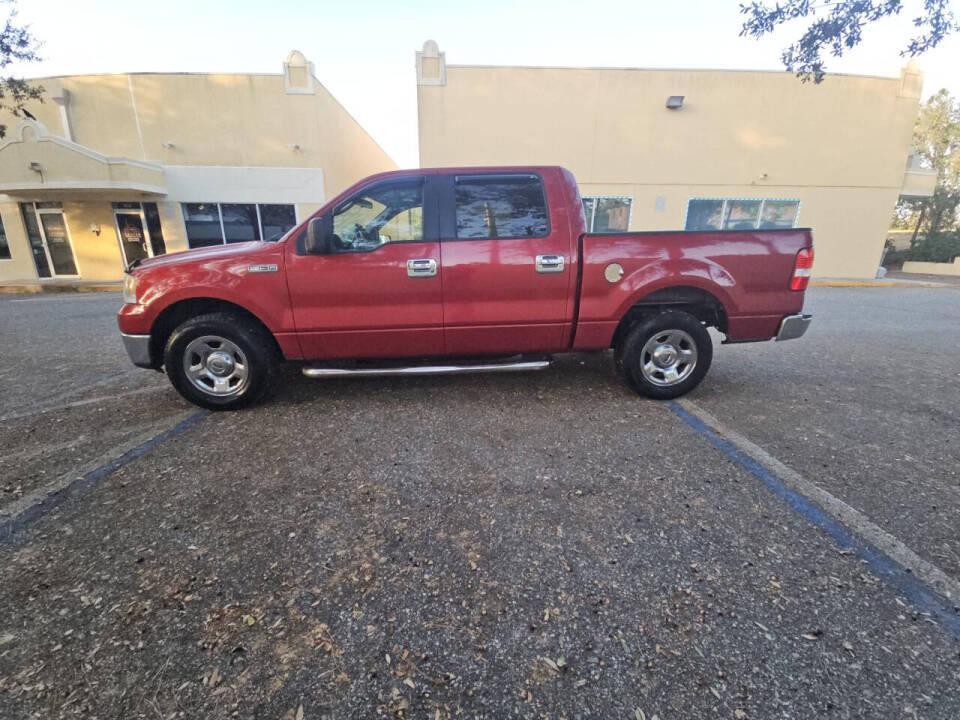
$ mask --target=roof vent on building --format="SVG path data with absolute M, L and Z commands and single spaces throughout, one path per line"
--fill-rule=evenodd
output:
M 284 71 L 285 90 L 287 94 L 314 94 L 313 81 L 314 67 L 299 50 L 292 50 L 288 55 L 283 67 Z

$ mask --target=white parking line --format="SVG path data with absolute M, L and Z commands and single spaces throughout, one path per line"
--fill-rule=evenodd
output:
M 920 580 L 951 601 L 960 600 L 960 582 L 918 555 L 901 541 L 872 522 L 860 512 L 795 471 L 737 432 L 727 427 L 706 411 L 688 399 L 681 399 L 675 402 L 692 415 L 719 434 L 738 449 L 774 474 L 786 485 L 796 492 L 805 496 L 818 505 L 822 510 L 858 535 L 865 541 L 880 550 Z

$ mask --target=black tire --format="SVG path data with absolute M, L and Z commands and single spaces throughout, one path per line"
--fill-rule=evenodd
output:
M 280 359 L 274 340 L 262 326 L 240 315 L 226 312 L 218 312 L 198 316 L 185 321 L 171 333 L 164 351 L 164 367 L 171 384 L 186 399 L 192 403 L 211 410 L 232 410 L 247 406 L 261 399 L 271 387 L 275 379 Z M 184 366 L 185 352 L 196 341 L 194 346 L 201 349 L 192 355 L 199 360 L 202 350 L 220 350 L 232 359 L 223 360 L 215 368 L 211 363 L 211 372 L 206 379 L 200 378 L 195 385 Z M 217 379 L 232 385 L 217 392 L 214 387 L 214 369 L 223 372 L 232 371 L 231 377 Z M 217 337 L 232 344 L 232 349 L 223 343 L 217 344 Z M 239 368 L 244 369 L 244 377 L 238 380 Z M 205 392 L 198 385 L 202 387 L 210 386 Z M 202 338 L 214 338 L 208 342 Z
M 697 386 L 706 374 L 712 361 L 712 342 L 706 327 L 693 315 L 680 311 L 667 311 L 651 315 L 640 320 L 630 329 L 620 350 L 617 354 L 617 367 L 621 377 L 626 383 L 640 394 L 650 398 L 663 400 L 682 396 Z M 671 378 L 658 366 L 648 346 L 657 339 L 666 340 L 662 345 L 672 347 L 676 344 L 682 354 L 692 349 L 695 355 L 693 367 L 688 369 L 682 361 L 670 366 L 677 377 Z M 644 364 L 653 368 L 655 372 L 644 372 Z M 668 348 L 664 352 L 665 360 L 671 357 Z M 671 331 L 678 331 L 671 337 Z

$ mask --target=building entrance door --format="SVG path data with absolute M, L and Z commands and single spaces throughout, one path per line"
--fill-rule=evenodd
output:
M 140 210 L 117 210 L 115 216 L 117 231 L 124 262 L 124 267 L 128 267 L 132 263 L 152 256 L 146 232 L 144 219 Z
M 62 276 L 78 276 L 78 271 L 66 223 L 59 202 L 21 203 L 22 215 L 39 277 Z

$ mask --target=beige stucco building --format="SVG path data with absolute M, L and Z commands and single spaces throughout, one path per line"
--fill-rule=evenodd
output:
M 364 176 L 397 166 L 314 76 L 312 64 L 294 50 L 278 74 L 135 74 L 72 76 L 38 79 L 46 101 L 27 104 L 28 119 L 0 116 L 8 131 L 0 146 L 0 283 L 57 283 L 64 280 L 104 281 L 122 278 L 124 265 L 138 257 L 220 243 L 270 237 L 288 228 L 333 195 Z
M 936 174 L 913 166 L 910 160 L 911 136 L 921 97 L 922 76 L 912 63 L 896 78 L 829 75 L 821 85 L 804 84 L 787 72 L 506 67 L 449 65 L 434 41 L 428 41 L 416 56 L 421 166 L 521 164 L 560 164 L 572 170 L 586 199 L 587 222 L 596 231 L 607 229 L 654 230 L 807 226 L 814 228 L 817 277 L 875 277 L 894 205 L 900 195 L 932 195 Z

